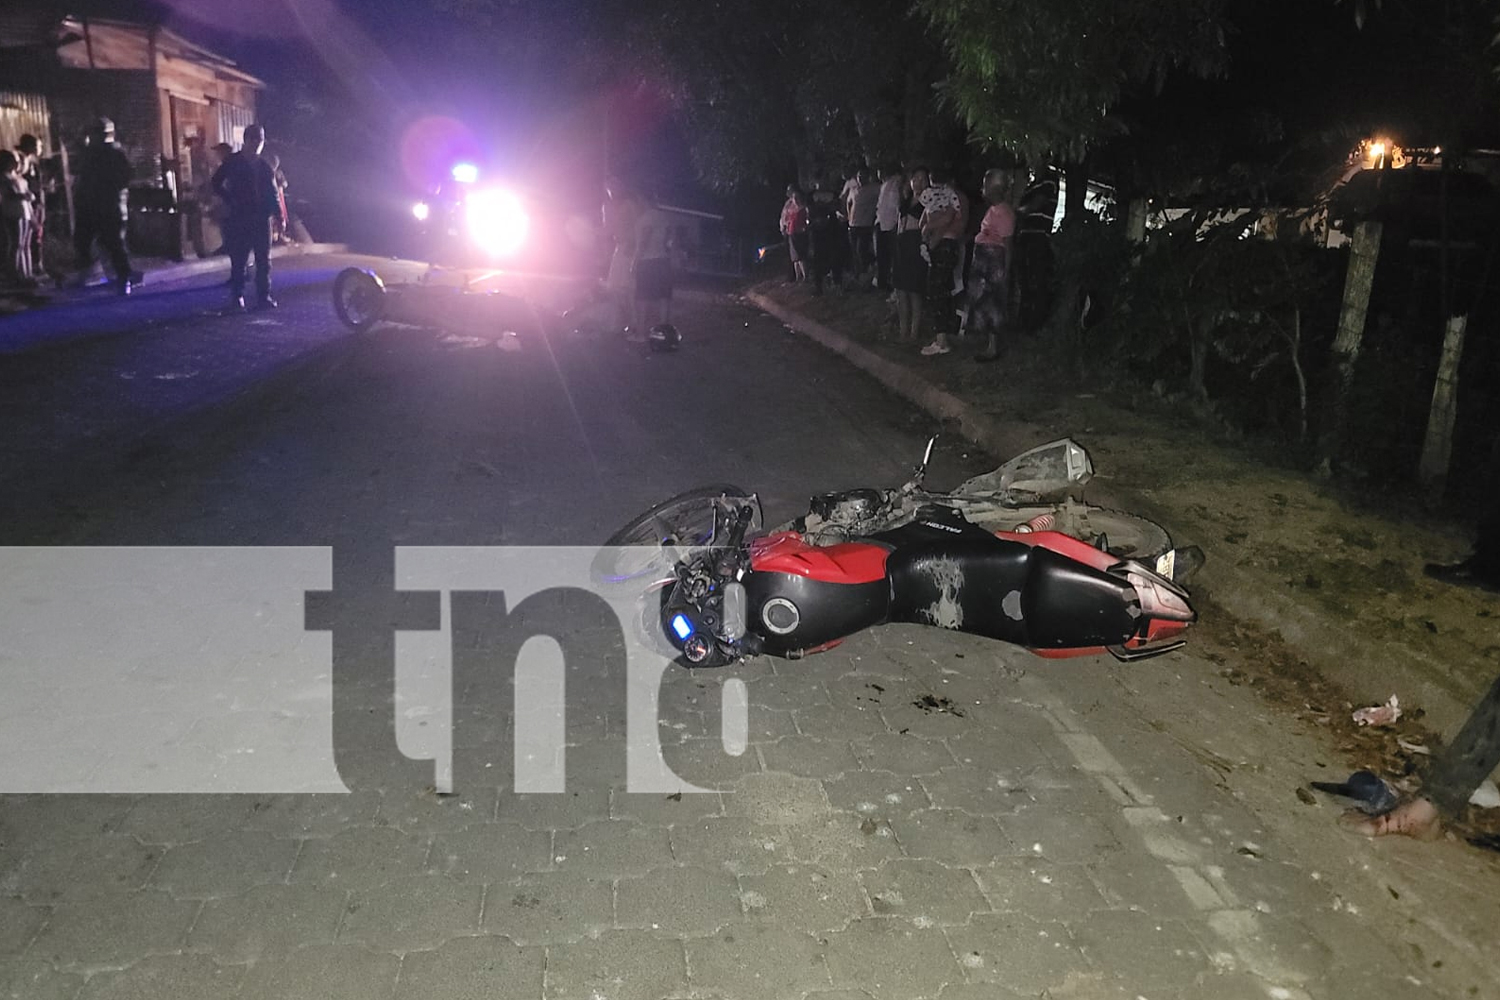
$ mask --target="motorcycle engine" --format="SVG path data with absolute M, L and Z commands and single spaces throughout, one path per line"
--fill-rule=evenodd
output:
M 845 526 L 855 525 L 873 518 L 880 512 L 884 498 L 880 491 L 872 488 L 861 488 L 814 496 L 811 501 L 811 510 L 827 524 Z

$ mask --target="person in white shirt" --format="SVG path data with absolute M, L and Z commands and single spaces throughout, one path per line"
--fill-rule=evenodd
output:
M 855 276 L 859 279 L 875 262 L 874 231 L 880 188 L 870 170 L 864 169 L 859 172 L 860 185 L 849 200 L 848 214 L 850 230 L 850 242 Z
M 896 259 L 897 237 L 906 178 L 900 167 L 887 167 L 881 171 L 881 180 L 877 198 L 875 244 L 877 271 L 874 284 L 882 291 L 891 291 L 894 287 L 892 280 L 894 263 Z

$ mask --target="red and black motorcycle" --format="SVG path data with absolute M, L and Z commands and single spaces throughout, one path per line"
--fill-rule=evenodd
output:
M 1066 657 L 1109 652 L 1122 661 L 1140 660 L 1182 647 L 1180 636 L 1196 618 L 1185 589 L 1171 578 L 1192 568 L 1163 529 L 1146 519 L 1079 503 L 1070 494 L 1093 474 L 1086 452 L 1069 439 L 1031 450 L 951 493 L 930 493 L 922 485 L 933 442 L 911 481 L 896 490 L 859 489 L 814 496 L 809 514 L 768 533 L 761 533 L 759 498 L 730 485 L 705 487 L 672 498 L 633 520 L 607 542 L 593 565 L 601 584 L 629 584 L 644 589 L 642 629 L 685 666 L 710 667 L 761 654 L 793 658 L 826 650 L 858 631 L 883 623 L 908 622 L 973 633 L 1026 647 L 1041 656 Z

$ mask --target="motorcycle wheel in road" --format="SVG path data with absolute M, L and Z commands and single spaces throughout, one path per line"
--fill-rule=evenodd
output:
M 617 584 L 642 580 L 655 572 L 670 576 L 681 552 L 708 544 L 713 540 L 718 501 L 726 497 L 747 499 L 751 494 L 734 484 L 713 484 L 686 491 L 655 505 L 627 523 L 607 539 L 592 563 L 593 578 L 599 584 Z
M 340 272 L 334 281 L 333 296 L 335 310 L 341 321 L 355 332 L 363 332 L 371 328 L 383 318 L 386 310 L 386 288 L 380 278 L 370 270 L 354 267 L 349 267 Z

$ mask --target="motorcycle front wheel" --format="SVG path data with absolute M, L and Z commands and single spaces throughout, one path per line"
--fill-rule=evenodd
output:
M 725 497 L 747 498 L 751 495 L 740 487 L 730 484 L 714 484 L 687 491 L 657 504 L 631 520 L 607 539 L 593 561 L 591 569 L 595 583 L 615 585 L 632 582 L 649 582 L 653 575 L 670 574 L 681 550 L 708 544 L 712 539 L 715 522 L 715 501 Z
M 355 267 L 349 267 L 340 272 L 334 281 L 333 296 L 335 310 L 341 321 L 352 330 L 363 333 L 382 319 L 385 309 L 386 288 L 380 278 L 372 271 Z

